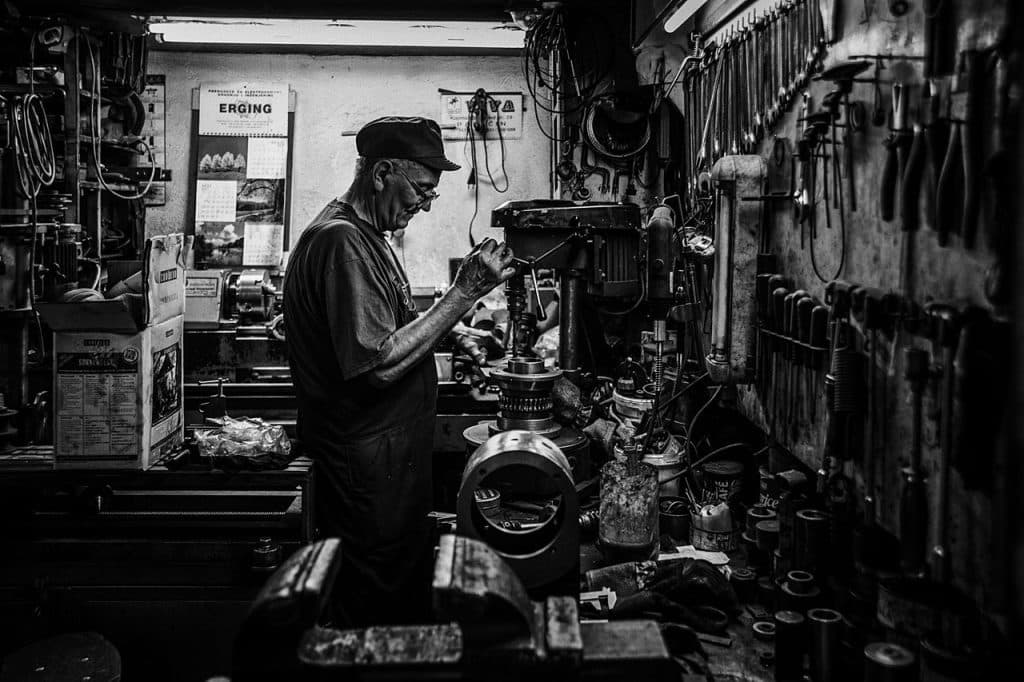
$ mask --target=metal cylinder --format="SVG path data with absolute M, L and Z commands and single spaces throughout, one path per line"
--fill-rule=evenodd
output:
M 791 570 L 786 573 L 786 577 L 780 588 L 780 594 L 781 604 L 784 608 L 804 613 L 813 607 L 817 605 L 822 591 L 816 584 L 814 576 L 810 572 L 799 570 Z
M 779 524 L 777 520 L 773 519 L 758 522 L 755 531 L 755 541 L 758 549 L 765 552 L 770 552 L 776 549 L 778 545 L 779 533 Z
M 459 534 L 485 542 L 509 563 L 528 589 L 551 583 L 565 575 L 576 566 L 579 559 L 579 504 L 569 464 L 564 454 L 550 439 L 528 431 L 514 430 L 493 435 L 471 455 L 464 470 L 456 505 L 457 525 Z M 503 501 L 521 491 L 533 496 L 542 495 L 558 500 L 556 509 L 536 526 L 521 529 L 505 527 L 482 513 L 477 504 L 475 494 L 480 487 L 500 489 Z
M 541 359 L 515 357 L 508 360 L 506 368 L 494 370 L 491 375 L 500 389 L 499 404 L 498 428 L 503 431 L 519 429 L 541 432 L 558 429 L 553 419 L 552 412 L 553 408 L 552 393 L 555 381 L 562 375 L 559 370 L 548 370 Z
M 824 563 L 827 556 L 829 537 L 829 517 L 826 513 L 813 509 L 805 509 L 796 512 L 794 532 L 795 540 L 794 554 L 793 558 L 795 567 L 809 571 L 817 575 L 823 575 L 825 567 Z
M 578 345 L 579 341 L 581 312 L 580 305 L 582 286 L 582 279 L 571 272 L 562 272 L 560 286 L 559 317 L 559 365 L 562 370 L 568 373 L 576 373 L 579 368 Z
M 756 541 L 756 528 L 758 521 L 775 520 L 777 516 L 775 511 L 760 505 L 756 505 L 748 509 L 745 530 L 748 540 Z
M 789 610 L 775 611 L 774 620 L 776 626 L 775 635 L 775 680 L 782 682 L 797 681 L 801 679 L 803 674 L 803 661 L 806 648 L 806 621 L 802 614 Z
M 757 575 L 753 570 L 743 567 L 739 567 L 732 570 L 730 580 L 741 603 L 751 603 L 755 601 L 757 594 Z
M 812 682 L 830 682 L 836 679 L 839 666 L 839 649 L 842 625 L 842 616 L 838 611 L 824 608 L 814 608 L 807 611 L 807 616 L 810 638 L 810 675 Z
M 864 682 L 915 682 L 917 674 L 916 658 L 911 651 L 899 645 L 886 642 L 873 642 L 864 647 Z

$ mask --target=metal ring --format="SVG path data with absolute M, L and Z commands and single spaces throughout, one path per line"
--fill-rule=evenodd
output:
M 457 526 L 459 534 L 485 542 L 511 565 L 528 589 L 553 582 L 571 570 L 578 560 L 579 534 L 579 505 L 569 462 L 556 444 L 547 438 L 529 431 L 514 430 L 495 434 L 475 450 L 466 465 L 457 499 Z M 511 474 L 516 469 L 532 470 L 533 475 L 540 474 L 539 480 L 551 488 L 552 498 L 560 494 L 561 501 L 556 510 L 538 526 L 524 529 L 508 529 L 480 513 L 474 498 L 476 490 L 502 481 L 501 470 Z

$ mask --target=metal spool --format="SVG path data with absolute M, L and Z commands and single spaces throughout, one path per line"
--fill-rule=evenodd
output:
M 502 431 L 521 429 L 542 433 L 554 432 L 559 428 L 554 422 L 552 415 L 553 408 L 552 393 L 554 383 L 563 373 L 559 370 L 548 370 L 541 359 L 516 357 L 509 360 L 506 369 L 495 369 L 491 375 L 500 388 L 498 429 Z
M 510 564 L 528 589 L 555 582 L 573 568 L 578 560 L 579 542 L 579 503 L 568 461 L 560 449 L 550 439 L 522 429 L 495 434 L 475 450 L 465 467 L 457 501 L 457 527 L 460 535 L 483 541 Z M 504 487 L 501 493 L 503 499 L 511 497 L 519 490 L 561 499 L 556 509 L 536 527 L 519 529 L 507 528 L 481 512 L 474 496 L 479 488 L 497 487 L 499 481 Z

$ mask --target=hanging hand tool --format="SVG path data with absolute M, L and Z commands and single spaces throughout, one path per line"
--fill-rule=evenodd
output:
M 798 405 L 801 420 L 810 421 L 810 401 L 813 396 L 811 379 L 813 362 L 812 353 L 809 347 L 812 345 L 812 333 L 811 316 L 816 303 L 809 295 L 797 301 L 797 313 L 799 332 L 799 341 L 803 344 L 799 348 L 800 352 L 799 357 L 800 370 L 801 374 L 800 399 Z
M 891 134 L 885 141 L 886 155 L 881 178 L 880 209 L 881 218 L 885 221 L 891 221 L 895 215 L 895 208 L 897 189 L 897 185 L 905 167 L 905 157 L 908 146 L 911 141 L 911 134 L 906 125 L 906 111 L 905 96 L 906 86 L 902 83 L 898 82 L 893 84 L 893 126 Z
M 913 406 L 912 423 L 912 442 L 908 465 L 901 470 L 903 480 L 900 504 L 900 537 L 902 549 L 901 566 L 905 574 L 917 576 L 924 572 L 928 529 L 927 522 L 927 498 L 926 483 L 921 464 L 922 457 L 923 395 L 929 372 L 928 354 L 923 350 L 911 347 L 905 350 L 905 377 L 910 385 Z
M 981 120 L 985 97 L 985 60 L 978 50 L 969 50 L 962 53 L 962 71 L 967 80 L 966 87 L 967 95 L 964 128 L 961 132 L 961 140 L 963 156 L 964 186 L 964 200 L 960 231 L 965 249 L 972 249 L 975 244 L 980 214 L 980 192 L 979 183 L 983 162 L 984 127 Z
M 884 126 L 887 120 L 881 86 L 881 71 L 884 67 L 882 57 L 877 57 L 875 61 L 875 68 L 873 80 L 873 102 L 871 120 L 872 124 L 878 127 Z
M 962 123 L 957 121 L 951 121 L 948 141 L 935 192 L 936 202 L 933 224 L 937 234 L 937 243 L 944 247 L 948 245 L 950 232 L 959 232 L 962 213 L 962 188 L 964 184 L 963 172 Z
M 904 234 L 916 233 L 920 224 L 920 194 L 924 180 L 925 166 L 927 159 L 927 146 L 925 129 L 922 124 L 914 123 L 912 141 L 900 184 L 901 193 L 900 204 L 901 224 Z
M 765 331 L 768 327 L 771 305 L 771 290 L 770 283 L 773 273 L 761 273 L 756 276 L 755 292 L 756 300 L 756 308 L 758 324 L 757 347 L 757 390 L 760 398 L 764 404 L 765 395 L 770 379 L 767 365 L 770 357 L 769 349 L 771 344 L 770 337 Z
M 784 382 L 782 378 L 786 350 L 785 337 L 785 302 L 791 291 L 785 286 L 772 290 L 772 302 L 771 319 L 773 326 L 773 330 L 776 334 L 774 345 L 772 401 L 772 432 L 777 434 L 777 428 L 780 417 L 779 413 L 780 403 L 783 399 L 782 390 Z
M 813 424 L 817 422 L 817 406 L 819 399 L 817 387 L 821 384 L 827 350 L 826 346 L 828 342 L 828 325 L 829 311 L 827 307 L 816 302 L 811 312 L 811 329 L 810 344 L 812 348 L 810 352 L 812 373 L 812 383 L 809 394 L 811 412 L 810 417 Z
M 1013 112 L 1019 110 L 1019 94 L 1009 75 L 1011 55 L 994 52 L 992 58 L 995 62 L 991 69 L 994 98 L 993 132 L 990 149 L 992 150 L 985 164 L 992 210 L 989 213 L 987 240 L 990 250 L 995 256 L 985 278 L 985 296 L 997 310 L 1009 307 L 1012 303 L 1013 293 L 1013 269 L 1010 264 L 1014 250 L 1013 240 L 1014 226 L 1012 207 L 1015 198 L 1014 193 L 1019 184 L 1014 172 L 1015 155 L 1012 150 L 1013 145 L 1015 120 Z
M 877 365 L 878 343 L 878 332 L 884 327 L 884 293 L 880 289 L 867 287 L 857 287 L 852 294 L 852 313 L 867 333 L 868 349 L 868 366 L 866 371 L 867 385 L 867 406 L 866 433 L 862 463 L 862 474 L 864 482 L 864 523 L 868 528 L 875 524 L 875 502 L 874 498 L 875 476 L 875 456 L 878 446 L 879 418 L 877 377 L 879 371 Z M 886 409 L 883 403 L 882 412 Z
M 957 310 L 948 304 L 932 303 L 926 305 L 925 312 L 930 319 L 933 343 L 942 350 L 941 429 L 941 452 L 939 466 L 938 496 L 936 510 L 938 530 L 932 552 L 933 577 L 940 582 L 947 583 L 950 578 L 950 551 L 948 533 L 949 498 L 953 440 L 953 421 L 956 345 L 959 339 L 960 316 Z
M 935 224 L 936 190 L 943 160 L 942 156 L 948 137 L 948 127 L 945 121 L 939 116 L 939 110 L 942 100 L 939 82 L 930 80 L 925 83 L 922 101 L 922 121 L 925 139 L 926 157 L 926 168 L 924 181 L 927 191 L 925 197 L 927 210 L 926 214 L 930 226 L 934 229 Z
M 993 479 L 1000 427 L 1012 399 L 1011 389 L 1014 373 L 1006 370 L 1005 359 L 1013 353 L 1013 325 L 1008 320 L 997 320 L 987 311 L 978 307 L 970 307 L 962 316 L 962 324 L 955 357 L 954 411 L 953 465 L 960 474 L 965 488 L 969 490 L 990 490 Z
M 786 311 L 787 359 L 788 363 L 787 372 L 786 423 L 792 438 L 795 439 L 799 420 L 795 408 L 799 392 L 799 365 L 801 357 L 799 346 L 800 331 L 798 313 L 798 302 L 802 299 L 809 296 L 808 292 L 802 289 L 798 289 L 787 296 L 785 301 Z
M 791 437 L 791 433 L 793 422 L 793 416 L 791 410 L 791 404 L 794 388 L 793 376 L 795 362 L 794 358 L 795 348 L 793 341 L 795 337 L 793 331 L 795 324 L 795 302 L 798 296 L 807 293 L 801 290 L 788 293 L 784 300 L 783 325 L 784 343 L 784 353 L 783 357 L 786 363 L 785 388 L 783 399 L 783 424 L 786 431 L 787 437 Z

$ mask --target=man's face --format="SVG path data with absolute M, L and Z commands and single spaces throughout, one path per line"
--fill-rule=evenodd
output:
M 392 163 L 388 163 L 383 189 L 379 196 L 380 201 L 378 215 L 384 223 L 381 227 L 386 230 L 392 231 L 406 228 L 413 216 L 421 210 L 430 211 L 435 190 L 440 177 L 440 172 L 415 163 L 409 165 L 407 169 Z

